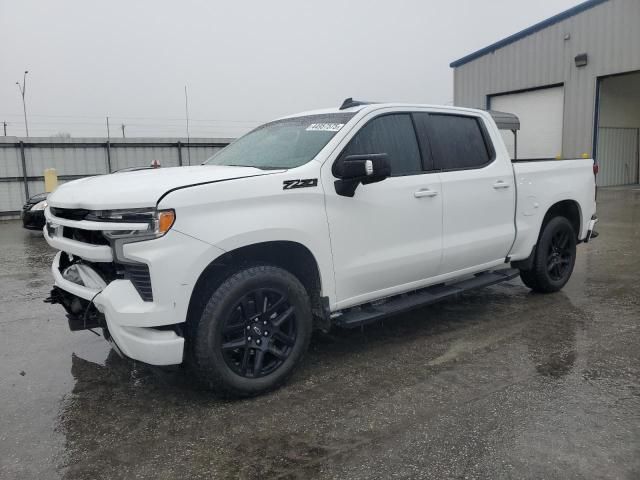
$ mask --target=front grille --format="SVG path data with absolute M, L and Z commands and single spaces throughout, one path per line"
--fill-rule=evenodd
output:
M 94 245 L 109 245 L 109 241 L 103 235 L 102 231 L 97 231 L 87 230 L 71 227 L 64 226 L 63 229 L 63 237 L 74 240 L 79 242 L 86 243 Z
M 90 211 L 86 209 L 74 209 L 58 208 L 50 207 L 51 214 L 59 218 L 71 220 L 83 220 Z
M 153 301 L 153 297 L 149 269 L 146 264 L 123 264 L 124 272 L 124 278 L 130 280 L 144 301 Z
M 107 284 L 114 279 L 123 278 L 131 282 L 143 301 L 153 301 L 153 296 L 149 268 L 146 264 L 138 263 L 98 262 L 90 265 L 101 273 Z M 103 232 L 66 226 L 57 227 L 57 234 L 69 239 L 86 244 L 105 246 L 110 245 L 110 241 L 105 236 Z M 95 213 L 85 209 L 67 209 L 50 207 L 51 214 L 56 217 L 71 220 L 92 220 Z M 48 227 L 49 235 L 52 236 L 56 233 Z

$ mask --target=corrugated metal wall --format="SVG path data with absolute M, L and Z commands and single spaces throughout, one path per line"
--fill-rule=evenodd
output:
M 163 167 L 200 164 L 229 143 L 232 139 L 162 139 L 158 138 L 138 139 L 120 139 L 116 142 L 107 142 L 102 138 L 66 139 L 0 137 L 0 216 L 17 214 L 28 195 L 44 192 L 43 172 L 47 168 L 56 168 L 61 183 L 80 177 L 101 174 L 129 167 L 150 165 L 153 160 L 158 160 Z
M 621 128 L 603 127 L 598 130 L 598 149 L 597 154 L 600 166 L 600 170 L 597 179 L 597 185 L 621 185 L 637 183 L 639 166 L 640 161 L 638 148 L 639 136 L 639 129 L 633 128 Z
M 563 83 L 565 90 L 563 141 L 563 157 L 579 157 L 583 152 L 593 156 L 593 131 L 597 77 L 640 69 L 640 0 L 609 0 L 458 67 L 454 69 L 454 105 L 481 108 L 486 108 L 486 98 L 490 95 Z M 588 53 L 588 66 L 577 68 L 574 63 L 574 57 L 582 53 Z

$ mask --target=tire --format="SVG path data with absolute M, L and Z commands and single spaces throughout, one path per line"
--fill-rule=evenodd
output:
M 213 292 L 199 318 L 193 320 L 187 340 L 191 367 L 197 378 L 204 386 L 225 396 L 238 397 L 254 396 L 277 388 L 289 378 L 307 350 L 312 330 L 312 315 L 309 297 L 304 287 L 296 277 L 284 269 L 269 264 L 243 268 L 232 274 Z
M 566 217 L 557 216 L 548 221 L 543 227 L 534 255 L 533 267 L 529 270 L 520 270 L 520 277 L 524 284 L 535 292 L 544 293 L 550 293 L 558 291 L 568 282 L 574 267 L 576 255 L 576 234 L 572 225 Z

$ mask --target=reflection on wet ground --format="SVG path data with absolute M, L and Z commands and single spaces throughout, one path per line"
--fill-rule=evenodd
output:
M 532 295 L 518 280 L 479 291 L 359 330 L 316 335 L 303 366 L 287 387 L 264 397 L 240 401 L 224 401 L 195 388 L 179 368 L 154 368 L 118 358 L 102 339 L 87 332 L 69 333 L 61 309 L 40 303 L 49 290 L 51 253 L 40 236 L 21 230 L 17 222 L 0 223 L 0 280 L 3 289 L 0 310 L 0 478 L 310 478 L 444 478 L 638 478 L 640 474 L 640 298 L 637 287 L 640 282 L 640 188 L 606 189 L 599 193 L 600 238 L 580 248 L 574 277 L 563 292 L 553 295 Z

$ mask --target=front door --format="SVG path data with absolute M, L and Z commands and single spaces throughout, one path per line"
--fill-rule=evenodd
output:
M 411 113 L 382 114 L 364 121 L 365 125 L 350 139 L 340 155 L 388 153 L 391 166 L 391 177 L 377 183 L 359 185 L 353 198 L 336 195 L 334 185 L 335 177 L 331 174 L 332 161 L 323 164 L 322 175 L 326 198 L 326 209 L 330 232 L 335 276 L 337 308 L 343 308 L 406 290 L 437 274 L 440 267 L 442 242 L 442 196 L 439 174 L 426 171 L 414 128 Z

